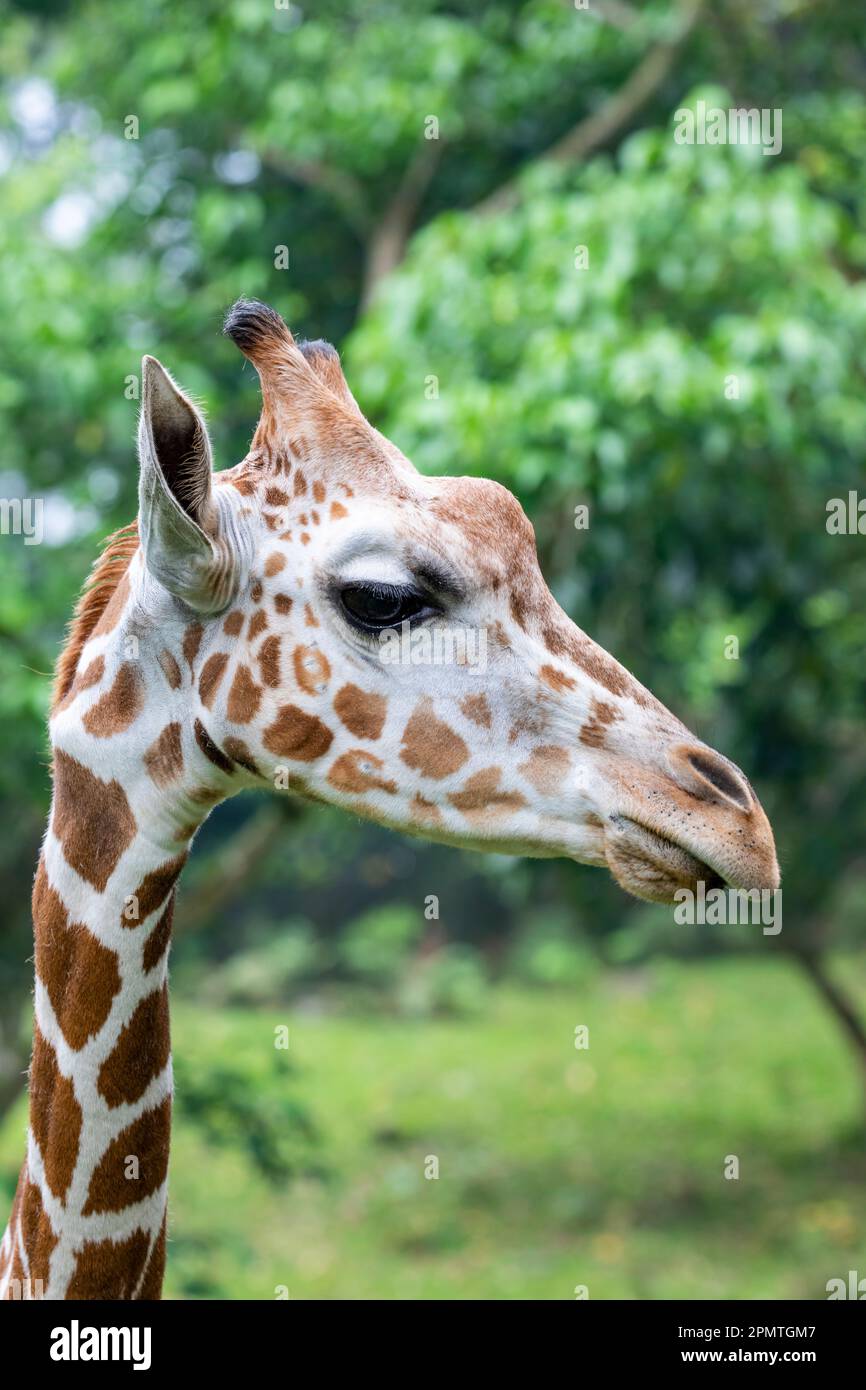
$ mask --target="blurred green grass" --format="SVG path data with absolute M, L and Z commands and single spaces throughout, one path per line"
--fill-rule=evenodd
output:
M 167 1298 L 271 1299 L 283 1284 L 293 1299 L 572 1299 L 576 1284 L 587 1284 L 590 1298 L 824 1298 L 827 1279 L 866 1266 L 866 1219 L 861 1198 L 866 1167 L 861 1094 L 837 1029 L 787 961 L 742 959 L 691 966 L 657 961 L 644 972 L 612 972 L 582 991 L 496 987 L 483 1014 L 463 1019 L 415 1021 L 297 1006 L 279 1012 L 205 1008 L 187 998 L 174 1003 L 174 1046 L 188 1076 L 228 1067 L 248 1078 L 250 1090 L 274 1089 L 274 1068 L 285 1067 L 285 1090 L 308 1111 L 320 1139 L 310 1146 L 312 1176 L 275 1184 L 260 1172 L 241 1143 L 217 1146 L 179 1110 L 172 1154 Z M 11 1192 L 23 1150 L 24 1108 L 19 1104 L 0 1132 L 0 1181 Z M 866 958 L 845 956 L 834 962 L 862 1003 L 866 1001 Z M 289 1052 L 274 1051 L 274 1028 L 290 1026 Z M 740 1180 L 725 1180 L 722 1169 L 728 1154 L 739 1157 Z M 574 1028 L 589 1025 L 590 1048 L 574 1050 Z M 425 1159 L 438 1157 L 439 1180 L 425 1179 Z

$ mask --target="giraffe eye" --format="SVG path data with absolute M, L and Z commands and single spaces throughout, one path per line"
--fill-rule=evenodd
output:
M 378 632 L 394 627 L 431 610 L 424 596 L 413 589 L 381 583 L 353 583 L 342 588 L 339 597 L 346 617 L 353 626 L 368 632 Z

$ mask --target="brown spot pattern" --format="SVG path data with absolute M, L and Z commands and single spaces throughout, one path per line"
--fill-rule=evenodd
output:
M 186 627 L 182 642 L 182 649 L 184 657 L 191 669 L 198 654 L 204 632 L 203 626 L 198 622 L 193 622 Z
M 433 702 L 429 699 L 422 699 L 408 722 L 403 734 L 400 757 L 406 765 L 435 780 L 441 779 L 455 772 L 468 761 L 469 751 L 463 739 L 448 725 L 436 717 L 433 711 Z
M 334 698 L 334 709 L 341 721 L 356 737 L 375 740 L 381 736 L 386 716 L 387 702 L 385 696 L 365 691 L 353 683 L 348 683 L 339 690 Z
M 82 1215 L 101 1212 L 116 1212 L 142 1200 L 158 1189 L 165 1180 L 168 1166 L 171 1106 L 167 1097 L 161 1105 L 147 1111 L 122 1131 L 110 1145 L 93 1173 Z M 125 1174 L 125 1164 L 129 1155 L 138 1158 L 138 1179 L 128 1179 Z
M 604 747 L 607 727 L 621 717 L 619 712 L 612 704 L 592 698 L 590 716 L 580 731 L 579 737 L 581 742 L 587 746 L 598 748 Z
M 547 626 L 543 632 L 543 639 L 549 651 L 558 656 L 566 657 L 612 694 L 620 697 L 629 694 L 639 703 L 647 703 L 647 697 L 627 671 L 601 648 L 576 630 L 552 626 Z
M 414 818 L 428 822 L 435 823 L 441 821 L 441 814 L 438 807 L 432 802 L 417 793 L 411 801 L 410 806 Z
M 266 629 L 268 622 L 267 614 L 263 609 L 259 609 L 251 617 L 248 630 L 248 640 L 253 641 L 260 633 Z
M 363 749 L 347 751 L 338 758 L 329 772 L 326 780 L 340 792 L 361 793 L 371 790 L 380 790 L 393 794 L 397 789 L 395 781 L 382 777 L 382 771 L 385 765 L 382 759 Z
M 143 757 L 144 764 L 151 779 L 158 786 L 163 788 L 179 778 L 183 770 L 183 760 L 180 723 L 172 722 L 165 727 L 146 751 Z
M 570 766 L 570 756 L 567 749 L 553 745 L 545 745 L 533 749 L 528 759 L 518 766 L 518 770 L 540 794 L 552 794 L 557 791 Z
M 244 724 L 250 722 L 258 710 L 262 695 L 262 688 L 255 682 L 248 667 L 241 664 L 236 671 L 229 695 L 226 715 L 231 722 Z
M 552 689 L 558 692 L 575 688 L 576 682 L 561 671 L 550 665 L 543 665 L 540 669 L 539 674 L 542 680 Z
M 307 714 L 297 706 L 289 704 L 281 707 L 275 720 L 264 732 L 263 741 L 268 750 L 278 755 L 305 762 L 312 761 L 324 755 L 329 750 L 334 735 L 318 717 Z
M 258 656 L 262 680 L 265 686 L 276 689 L 280 683 L 280 637 L 271 634 L 262 644 Z
M 210 656 L 205 663 L 202 669 L 199 681 L 199 695 L 206 708 L 211 708 L 219 685 L 225 672 L 229 659 L 226 653 L 217 653 Z
M 70 923 L 64 904 L 49 882 L 43 862 L 40 858 L 33 893 L 33 915 L 35 927 L 35 971 L 45 987 L 62 1032 L 70 1047 L 77 1050 L 100 1031 L 110 1012 L 112 1001 L 121 985 L 116 953 L 103 945 L 82 923 Z
M 127 1239 L 117 1242 L 110 1240 L 85 1242 L 78 1253 L 76 1265 L 66 1297 L 73 1300 L 108 1300 L 112 1301 L 131 1300 L 142 1276 L 149 1249 L 149 1237 L 138 1227 Z
M 526 631 L 529 608 L 525 595 L 521 592 L 513 589 L 510 595 L 510 608 L 511 614 L 518 626 L 524 631 Z
M 161 1299 L 162 1285 L 166 1260 L 166 1222 L 164 1217 L 160 1231 L 154 1243 L 138 1296 L 140 1301 L 156 1301 Z
M 451 804 L 469 818 L 484 813 L 500 814 L 519 809 L 526 805 L 526 800 L 519 792 L 498 790 L 502 774 L 500 767 L 490 767 L 479 771 L 468 778 L 461 792 L 449 795 L 448 799 Z
M 247 745 L 240 738 L 229 736 L 223 740 L 223 748 L 232 761 L 257 776 L 262 775 Z
M 82 721 L 85 728 L 94 737 L 103 738 L 110 737 L 128 728 L 138 716 L 143 706 L 143 684 L 140 671 L 136 665 L 126 661 L 119 668 L 111 687 L 85 714 Z
M 122 786 L 116 781 L 104 782 L 60 749 L 56 749 L 54 757 L 54 802 L 52 818 L 53 830 L 61 844 L 66 861 L 81 876 L 101 892 L 136 833 L 137 827 Z
M 92 687 L 100 681 L 104 675 L 105 663 L 104 656 L 100 655 L 90 662 L 83 673 L 75 677 L 66 696 L 60 701 L 58 708 L 65 709 L 76 697 L 81 692 Z
M 20 1220 L 23 1243 L 28 1254 L 31 1280 L 47 1286 L 49 1278 L 49 1266 L 50 1256 L 58 1241 L 43 1205 L 41 1192 L 35 1184 L 27 1180 L 21 1205 Z
M 169 900 L 163 913 L 156 925 L 152 930 L 145 945 L 142 959 L 144 972 L 149 972 L 160 962 L 170 942 L 173 918 L 174 902 L 174 894 Z
M 111 1109 L 124 1103 L 133 1104 L 143 1096 L 149 1084 L 164 1070 L 170 1056 L 168 999 L 166 984 L 139 1002 L 131 1017 L 122 1030 L 115 1046 L 100 1068 L 97 1084 L 97 1088 Z
M 158 662 L 169 685 L 172 689 L 179 689 L 182 680 L 180 668 L 174 655 L 167 649 L 163 649 L 158 658 Z
M 224 773 L 229 774 L 234 770 L 231 762 L 211 738 L 201 721 L 197 719 L 194 722 L 194 733 L 197 744 L 200 750 L 211 763 Z M 206 800 L 216 800 L 214 792 L 210 789 L 205 789 Z
M 477 695 L 465 697 L 460 703 L 460 709 L 467 719 L 481 727 L 490 728 L 492 723 L 492 713 L 486 696 L 482 693 Z
M 174 885 L 186 861 L 187 855 L 183 853 L 167 861 L 145 875 L 135 893 L 138 911 L 136 917 L 128 918 L 125 910 L 121 912 L 120 921 L 121 926 L 128 929 L 136 929 L 162 904 Z
M 321 693 L 330 677 L 331 671 L 330 665 L 324 654 L 316 647 L 300 645 L 294 649 L 292 660 L 295 678 L 299 687 L 309 696 Z
M 34 1029 L 34 1044 L 30 1070 L 30 1121 L 34 1136 L 42 1153 L 46 1180 L 52 1192 L 58 1199 L 62 1199 L 70 1183 L 76 1160 L 82 1125 L 82 1115 L 71 1080 L 61 1074 L 53 1047 L 46 1041 L 36 1025 Z

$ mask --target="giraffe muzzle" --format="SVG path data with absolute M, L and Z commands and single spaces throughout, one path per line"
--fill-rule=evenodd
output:
M 609 817 L 605 829 L 605 855 L 610 872 L 627 892 L 649 901 L 672 902 L 677 891 L 684 888 L 694 892 L 702 882 L 706 891 L 719 887 L 749 890 L 777 890 L 780 878 L 771 826 L 747 780 L 734 764 L 704 745 L 685 743 L 668 749 L 664 774 L 646 778 L 642 798 L 634 797 Z
M 605 851 L 609 869 L 621 887 L 634 896 L 655 902 L 673 902 L 675 891 L 684 888 L 694 891 L 698 882 L 703 881 L 707 890 L 724 885 L 725 879 L 706 863 L 674 841 L 623 815 L 610 816 L 605 841 Z

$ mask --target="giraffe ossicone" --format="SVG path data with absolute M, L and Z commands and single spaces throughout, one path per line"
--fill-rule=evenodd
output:
M 463 847 L 563 857 L 609 869 L 626 891 L 659 902 L 701 882 L 775 890 L 779 879 L 771 828 L 746 779 L 732 763 L 700 742 L 617 662 L 574 625 L 556 604 L 539 571 L 532 527 L 509 491 L 484 478 L 424 477 L 362 415 L 329 344 L 296 342 L 277 312 L 252 300 L 232 308 L 224 330 L 259 371 L 262 415 L 244 461 L 215 473 L 203 415 L 153 357 L 143 360 L 139 521 L 110 540 L 79 603 L 57 673 L 51 722 L 54 780 L 52 810 L 33 894 L 36 982 L 27 1154 L 0 1254 L 0 1294 L 6 1297 L 147 1299 L 159 1297 L 162 1284 L 172 1082 L 166 973 L 175 884 L 197 828 L 217 803 L 244 787 L 318 798 L 400 830 Z M 404 631 L 429 633 L 437 660 L 395 658 L 392 638 Z M 483 633 L 484 664 L 467 659 Z

